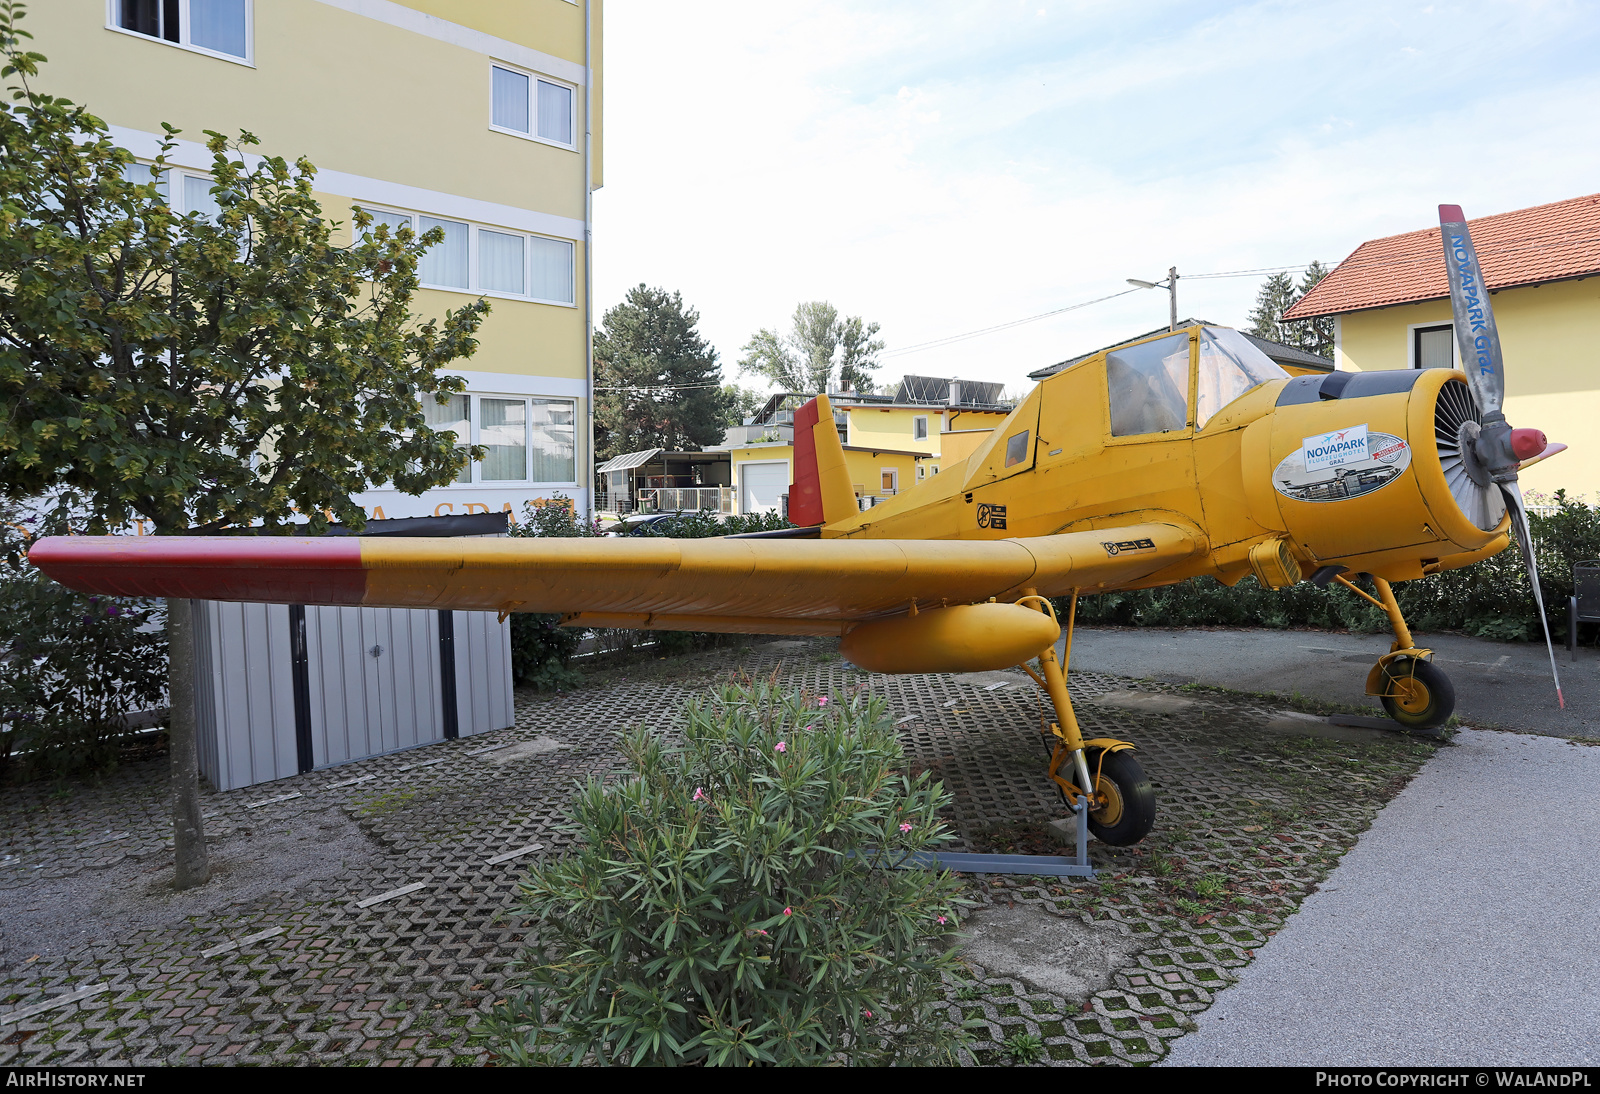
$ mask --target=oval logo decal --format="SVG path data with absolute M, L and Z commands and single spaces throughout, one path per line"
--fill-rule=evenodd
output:
M 1338 501 L 1360 496 L 1381 488 L 1400 476 L 1410 466 L 1411 448 L 1405 440 L 1396 436 L 1377 432 L 1366 434 L 1363 426 L 1364 452 L 1357 448 L 1343 461 L 1331 467 L 1322 459 L 1322 447 L 1312 445 L 1313 459 L 1306 460 L 1306 444 L 1282 460 L 1274 471 L 1273 484 L 1279 493 L 1296 500 L 1314 502 Z

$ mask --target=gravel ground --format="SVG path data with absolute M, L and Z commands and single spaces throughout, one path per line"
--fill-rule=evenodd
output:
M 1165 1065 L 1563 1066 L 1600 1064 L 1600 944 L 1593 913 L 1600 900 L 1600 796 L 1600 748 L 1547 737 L 1463 730 L 1382 813 L 1318 891 L 1198 1019 L 1199 1031 L 1174 1041 Z

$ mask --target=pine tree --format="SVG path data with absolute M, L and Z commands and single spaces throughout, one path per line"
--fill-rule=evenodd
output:
M 1269 276 L 1262 285 L 1248 318 L 1251 334 L 1332 360 L 1334 317 L 1284 321 L 1282 316 L 1330 272 L 1320 261 L 1315 261 L 1307 267 L 1298 287 L 1289 273 L 1281 272 Z
M 650 448 L 690 452 L 721 441 L 732 399 L 723 387 L 718 354 L 696 331 L 700 313 L 684 305 L 680 293 L 640 285 L 628 292 L 625 302 L 607 310 L 595 338 L 595 455 L 601 459 Z

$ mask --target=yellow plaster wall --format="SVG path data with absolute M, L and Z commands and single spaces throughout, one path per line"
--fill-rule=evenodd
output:
M 878 445 L 933 455 L 939 452 L 939 430 L 941 414 L 938 409 L 922 409 L 906 407 L 869 407 L 848 407 L 848 445 L 862 447 Z M 913 440 L 913 419 L 919 415 L 928 419 L 928 436 L 922 441 Z
M 895 469 L 898 473 L 898 492 L 903 492 L 914 485 L 916 456 L 899 452 L 845 451 L 846 468 L 850 471 L 852 485 L 861 486 L 863 495 L 886 496 L 881 487 L 881 472 L 885 469 Z
M 1569 451 L 1526 470 L 1521 477 L 1523 489 L 1550 494 L 1559 488 L 1594 499 L 1600 494 L 1600 438 L 1594 424 L 1600 421 L 1600 304 L 1600 277 L 1495 292 L 1492 302 L 1506 360 L 1506 418 L 1514 425 L 1541 428 L 1552 440 L 1569 444 Z M 1446 299 L 1345 314 L 1339 320 L 1338 368 L 1364 371 L 1408 367 L 1409 326 L 1451 322 L 1451 308 Z
M 246 128 L 262 140 L 261 151 L 292 158 L 303 155 L 321 167 L 582 220 L 581 153 L 491 131 L 489 57 L 310 0 L 258 0 L 254 7 L 254 66 L 242 65 L 107 28 L 105 0 L 54 0 L 31 6 L 22 25 L 34 35 L 33 48 L 50 58 L 37 82 L 39 89 L 84 103 L 109 123 L 160 134 L 162 121 L 181 128 L 186 139 L 204 142 L 206 128 L 231 133 Z M 462 22 L 478 18 L 484 30 L 503 24 L 529 39 L 519 43 L 582 64 L 582 9 L 561 0 L 511 3 L 437 1 L 412 5 Z M 582 91 L 577 130 L 582 134 Z
M 965 459 L 992 435 L 993 428 L 953 431 L 940 434 L 940 455 L 943 460 L 949 463 Z

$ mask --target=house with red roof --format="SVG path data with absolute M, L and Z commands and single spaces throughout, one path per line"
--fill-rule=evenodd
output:
M 1528 469 L 1522 476 L 1523 489 L 1550 493 L 1559 488 L 1597 500 L 1600 493 L 1600 196 L 1595 194 L 1468 221 L 1501 335 L 1506 364 L 1506 417 L 1513 425 L 1534 427 L 1570 447 L 1566 453 Z M 1283 316 L 1287 320 L 1334 316 L 1338 370 L 1459 367 L 1439 227 L 1434 227 L 1365 242 Z

